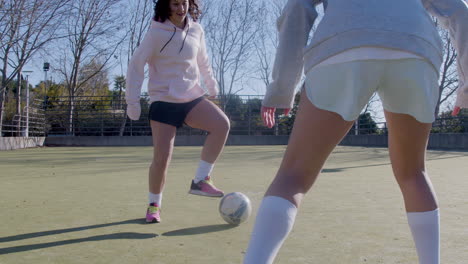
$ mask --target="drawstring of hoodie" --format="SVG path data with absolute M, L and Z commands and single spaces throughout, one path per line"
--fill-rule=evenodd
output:
M 187 24 L 188 29 L 187 30 L 186 34 L 183 40 L 183 42 L 179 51 L 179 55 L 180 54 L 184 47 L 185 42 L 187 37 L 189 33 L 190 28 L 190 24 Z M 174 29 L 173 33 L 171 37 L 165 44 L 161 49 L 160 52 L 161 54 L 162 52 L 165 48 L 171 41 L 176 33 L 176 27 L 174 27 Z
M 176 27 L 174 27 L 174 31 L 171 37 L 161 49 L 160 52 L 160 54 L 169 43 L 173 38 L 176 32 Z
M 190 25 L 188 22 L 187 27 L 187 31 L 185 37 L 184 37 L 182 45 L 179 51 L 179 55 L 180 53 L 184 47 L 185 41 L 188 35 L 190 29 Z

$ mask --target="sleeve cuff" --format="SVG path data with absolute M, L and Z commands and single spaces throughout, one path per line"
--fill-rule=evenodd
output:
M 270 95 L 267 93 L 262 103 L 263 106 L 268 107 L 272 107 L 282 109 L 291 109 L 293 108 L 295 93 L 293 93 L 291 97 L 291 95 L 284 96 Z

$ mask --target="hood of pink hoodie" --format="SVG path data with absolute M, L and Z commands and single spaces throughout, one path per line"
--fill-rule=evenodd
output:
M 179 53 L 183 50 L 185 43 L 187 35 L 188 36 L 190 29 L 192 25 L 192 22 L 190 18 L 186 18 L 186 24 L 184 28 L 182 29 L 176 26 L 168 19 L 166 21 L 162 22 L 152 21 L 151 28 L 158 30 L 169 31 L 167 32 L 172 32 L 172 34 L 170 38 L 164 45 L 159 52 L 163 52 L 163 51 L 167 45 L 171 42 L 176 32 L 184 32 L 185 30 L 185 35 L 181 44 L 180 48 Z
M 167 20 L 163 22 L 159 22 L 152 20 L 151 27 L 152 28 L 156 28 L 165 30 L 170 31 L 174 31 L 174 27 L 177 31 L 184 31 L 192 27 L 193 23 L 192 19 L 188 18 L 186 20 L 187 22 L 184 28 L 182 29 L 176 26 L 168 19 L 165 19 Z

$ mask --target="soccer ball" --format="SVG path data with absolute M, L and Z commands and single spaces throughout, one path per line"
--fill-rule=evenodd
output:
M 250 201 L 248 197 L 242 193 L 238 192 L 234 192 L 225 195 L 220 202 L 219 207 L 219 212 L 223 219 L 229 224 L 238 225 L 243 222 L 247 220 L 250 215 L 252 210 Z

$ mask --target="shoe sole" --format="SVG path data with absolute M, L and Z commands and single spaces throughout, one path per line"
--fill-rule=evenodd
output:
M 146 223 L 159 223 L 162 221 L 155 219 L 150 220 L 146 219 Z
M 211 197 L 222 197 L 225 195 L 223 194 L 211 194 L 197 190 L 190 190 L 189 193 L 190 194 L 202 196 Z

